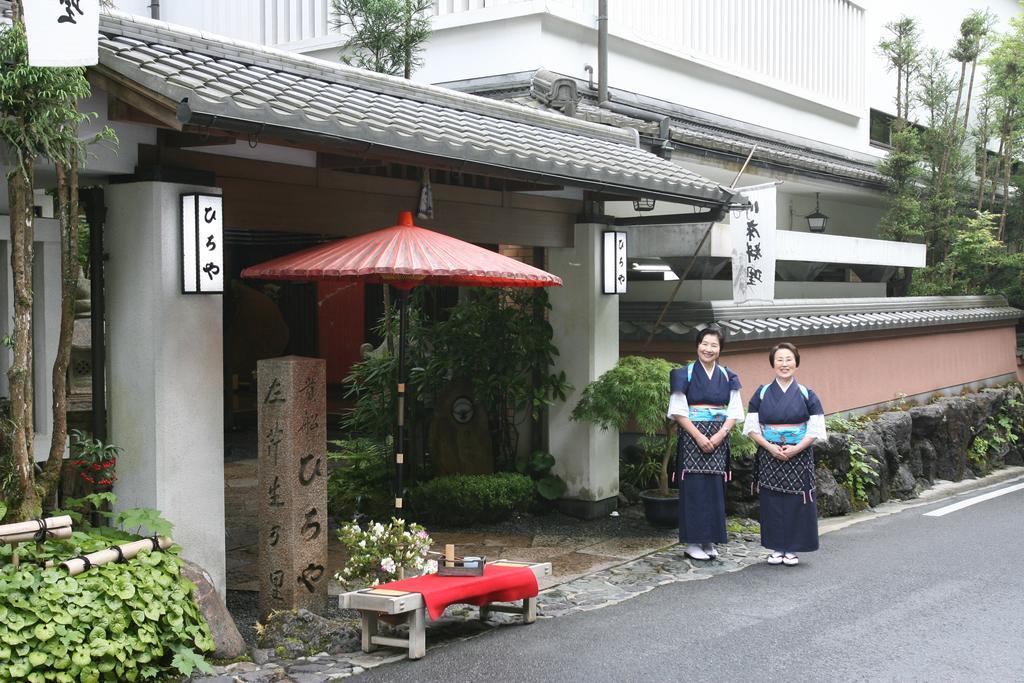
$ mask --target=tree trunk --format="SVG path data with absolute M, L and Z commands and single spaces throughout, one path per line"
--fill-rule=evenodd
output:
M 1000 174 L 1003 164 L 1006 160 L 1004 156 L 1004 152 L 1006 139 L 1005 125 L 1001 134 L 1000 143 L 996 159 L 996 163 L 993 172 L 991 182 L 991 191 L 988 206 L 989 210 L 993 209 L 995 205 L 996 192 L 997 188 L 997 180 Z
M 11 266 L 14 292 L 14 315 L 12 337 L 13 360 L 7 373 L 9 385 L 11 418 L 14 424 L 12 439 L 12 456 L 22 497 L 18 509 L 13 511 L 13 522 L 38 516 L 41 510 L 40 501 L 35 485 L 32 443 L 34 428 L 32 416 L 31 383 L 32 359 L 31 355 L 33 232 L 33 160 L 19 160 L 14 171 L 8 178 L 10 211 Z
M 897 119 L 905 118 L 904 117 L 901 112 L 902 106 L 902 68 L 897 68 L 897 77 L 896 114 Z
M 966 62 L 961 62 L 961 72 L 957 90 L 957 96 L 953 113 L 953 118 L 949 128 L 949 134 L 947 137 L 947 144 L 944 149 L 939 171 L 938 184 L 941 185 L 948 171 L 948 167 L 950 158 L 950 151 L 953 146 L 961 144 L 958 124 L 959 112 L 962 99 L 963 89 L 966 73 Z
M 969 82 L 963 122 L 963 138 L 966 139 L 967 132 L 969 129 L 969 114 L 971 106 L 971 101 L 976 70 L 977 62 L 977 57 L 971 62 L 971 70 Z
M 1001 242 L 1005 240 L 1006 227 L 1009 203 L 1009 191 L 1013 154 L 1012 138 L 1007 141 L 1004 165 L 1003 183 L 1003 196 L 998 233 L 998 238 Z
M 75 294 L 77 286 L 79 266 L 77 257 L 79 227 L 78 194 L 78 168 L 76 151 L 72 149 L 69 154 L 70 162 L 67 168 L 57 163 L 57 196 L 61 233 L 61 262 L 62 284 L 61 317 L 57 355 L 52 368 L 52 403 L 53 427 L 48 459 L 39 483 L 44 501 L 48 500 L 55 492 L 59 482 L 67 438 L 67 373 L 70 360 L 74 323 Z

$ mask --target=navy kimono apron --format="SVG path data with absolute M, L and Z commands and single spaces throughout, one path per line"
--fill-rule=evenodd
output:
M 675 474 L 679 480 L 679 541 L 691 544 L 727 543 L 725 520 L 725 484 L 731 477 L 731 468 L 729 439 L 725 439 L 712 453 L 704 453 L 684 429 L 679 426 Z M 688 418 L 703 435 L 710 437 L 719 431 L 725 419 L 731 391 L 741 389 L 738 375 L 716 363 L 710 379 L 702 366 L 692 363 L 687 367 L 673 370 L 670 374 L 671 393 L 684 393 L 689 407 Z
M 816 504 L 814 500 L 815 474 L 813 448 L 809 447 L 787 462 L 778 460 L 759 446 L 755 458 L 755 479 L 760 502 L 761 545 L 771 550 L 794 553 L 816 551 L 819 547 Z M 794 380 L 785 391 L 774 381 L 759 388 L 749 403 L 749 412 L 758 414 L 762 434 L 767 441 L 776 444 L 796 444 L 806 436 L 808 419 L 813 415 L 822 415 L 823 411 L 820 401 L 814 393 Z

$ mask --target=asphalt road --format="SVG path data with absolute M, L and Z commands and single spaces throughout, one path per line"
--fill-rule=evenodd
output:
M 628 601 L 601 610 L 499 628 L 478 637 L 430 649 L 424 659 L 381 666 L 359 676 L 359 681 L 580 681 L 775 680 L 1024 681 L 1024 490 L 1018 490 L 940 517 L 925 517 L 923 513 L 1015 482 L 1009 482 L 852 526 L 823 536 L 820 551 L 802 556 L 799 567 L 756 565 L 736 573 L 661 587 Z

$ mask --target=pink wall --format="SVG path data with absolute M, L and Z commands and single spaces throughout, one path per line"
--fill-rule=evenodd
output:
M 975 382 L 1003 375 L 1018 375 L 1015 328 L 1006 326 L 847 341 L 840 337 L 794 340 L 801 353 L 801 365 L 797 375 L 798 381 L 814 390 L 822 400 L 826 413 L 840 412 L 893 400 L 901 393 L 908 395 L 930 393 L 946 387 Z M 738 373 L 743 384 L 743 401 L 747 402 L 756 387 L 772 380 L 774 376 L 768 361 L 768 351 L 776 342 L 765 342 L 756 349 L 727 350 L 722 357 L 723 364 Z M 642 349 L 642 344 L 624 344 L 621 353 L 661 356 L 677 362 L 692 360 L 695 356 L 692 350 L 667 347 Z

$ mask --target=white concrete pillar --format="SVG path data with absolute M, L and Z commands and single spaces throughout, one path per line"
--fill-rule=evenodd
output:
M 222 295 L 182 295 L 180 234 L 181 194 L 187 192 L 220 193 L 220 189 L 155 182 L 110 185 L 106 193 L 108 212 L 105 246 L 109 256 L 106 266 L 106 304 L 108 331 L 110 441 L 124 448 L 117 470 L 118 508 L 153 507 L 175 525 L 173 537 L 183 548 L 182 556 L 207 569 L 222 597 L 225 593 L 225 561 Z
M 586 518 L 603 516 L 615 509 L 619 487 L 618 454 L 618 432 L 602 429 L 590 423 L 569 421 L 570 414 L 587 384 L 615 365 L 619 356 L 618 296 L 603 294 L 601 279 L 602 233 L 609 228 L 602 224 L 576 224 L 574 231 L 574 246 L 570 248 L 551 248 L 548 253 L 548 270 L 562 278 L 563 286 L 549 289 L 552 310 L 550 318 L 554 334 L 553 342 L 559 350 L 555 370 L 564 370 L 573 389 L 565 402 L 556 404 L 549 412 L 549 450 L 557 460 L 553 472 L 566 480 L 568 488 L 560 507 L 567 513 Z

